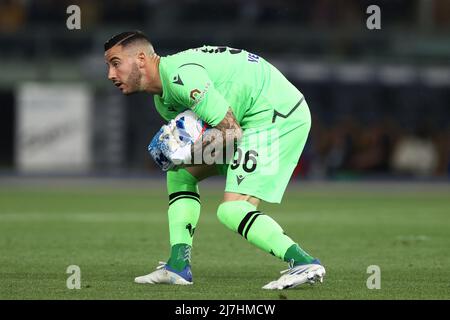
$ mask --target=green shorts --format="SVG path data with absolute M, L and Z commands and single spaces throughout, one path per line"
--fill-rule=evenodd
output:
M 270 124 L 244 130 L 243 136 L 237 147 L 231 164 L 219 165 L 219 172 L 226 175 L 226 192 L 230 192 L 250 195 L 271 203 L 280 203 L 291 176 L 298 163 L 309 133 L 311 125 L 311 115 L 306 101 L 302 98 L 297 104 L 291 107 L 291 111 L 285 114 L 275 114 Z

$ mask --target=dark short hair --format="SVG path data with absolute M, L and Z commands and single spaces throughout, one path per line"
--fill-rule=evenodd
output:
M 150 43 L 150 41 L 146 35 L 142 32 L 138 30 L 134 30 L 136 31 L 129 31 L 123 32 L 114 36 L 105 42 L 104 47 L 104 51 L 106 51 L 118 44 L 119 44 L 125 47 L 126 46 L 138 40 L 144 40 L 149 43 Z

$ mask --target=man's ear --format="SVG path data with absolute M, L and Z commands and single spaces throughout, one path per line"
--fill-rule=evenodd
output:
M 140 52 L 137 57 L 138 59 L 138 66 L 141 68 L 143 68 L 145 65 L 146 54 L 144 52 Z

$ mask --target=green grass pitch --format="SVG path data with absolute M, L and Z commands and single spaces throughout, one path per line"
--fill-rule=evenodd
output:
M 134 277 L 153 271 L 158 261 L 165 261 L 168 257 L 167 198 L 164 181 L 152 181 L 148 187 L 110 186 L 103 185 L 50 187 L 28 186 L 0 186 L 0 299 L 263 299 L 450 299 L 450 194 L 448 184 L 437 187 L 411 187 L 399 185 L 361 185 L 291 184 L 281 205 L 263 204 L 260 209 L 277 220 L 287 233 L 307 251 L 321 259 L 327 270 L 324 283 L 316 286 L 307 285 L 286 291 L 264 291 L 261 287 L 278 276 L 287 265 L 254 247 L 219 223 L 215 213 L 222 196 L 221 186 L 206 181 L 201 184 L 202 212 L 196 232 L 192 256 L 194 286 L 140 285 L 133 283 Z M 69 265 L 78 265 L 81 269 L 81 290 L 69 290 L 66 286 L 67 275 L 66 270 Z M 366 286 L 369 265 L 378 265 L 381 270 L 381 290 L 369 290 Z

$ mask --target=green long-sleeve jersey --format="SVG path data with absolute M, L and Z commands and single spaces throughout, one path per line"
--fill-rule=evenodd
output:
M 154 95 L 154 99 L 157 110 L 165 120 L 173 119 L 177 114 L 190 108 L 203 120 L 211 126 L 215 126 L 222 121 L 228 109 L 231 108 L 238 122 L 243 129 L 260 126 L 271 122 L 275 110 L 280 113 L 288 112 L 291 107 L 302 98 L 302 94 L 272 65 L 261 57 L 243 50 L 226 47 L 203 46 L 199 48 L 190 49 L 179 53 L 161 58 L 159 68 L 162 85 L 162 95 Z

